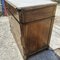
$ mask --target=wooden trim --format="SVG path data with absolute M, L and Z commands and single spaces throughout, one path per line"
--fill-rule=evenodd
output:
M 20 24 L 20 23 L 16 18 L 11 12 L 8 8 L 9 11 L 18 23 Z
M 30 8 L 29 9 L 27 8 L 22 9 L 24 8 L 20 9 L 26 11 L 31 11 L 32 10 L 33 11 L 39 9 L 43 9 L 49 7 L 53 7 L 57 5 L 58 4 L 52 4 L 54 5 L 49 5 L 42 7 L 38 6 L 40 7 Z M 17 10 L 19 10 L 18 8 Z
M 50 17 L 54 17 L 56 16 L 52 16 L 45 18 L 33 21 L 27 22 L 19 22 L 22 24 L 27 24 L 35 22 L 44 20 L 45 19 L 52 18 Z
M 27 10 L 25 11 L 29 10 L 33 10 L 41 8 L 44 8 L 57 5 L 57 2 L 55 2 L 52 4 L 42 5 L 32 6 L 19 8 L 16 9 L 21 10 L 22 9 L 23 10 Z
M 27 56 L 26 60 L 27 59 L 34 55 L 38 54 L 38 53 L 43 51 L 49 48 L 48 46 L 44 46 L 43 48 L 37 51 L 32 54 L 31 54 L 28 56 Z
M 48 39 L 47 43 L 49 44 L 50 42 L 50 40 L 52 32 L 54 20 L 54 17 L 52 17 L 51 20 L 51 21 L 49 32 L 48 36 L 49 34 Z

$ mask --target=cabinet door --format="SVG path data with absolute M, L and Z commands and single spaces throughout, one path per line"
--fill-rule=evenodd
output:
M 47 18 L 49 19 L 46 19 L 39 21 L 32 22 L 24 24 L 21 25 L 22 29 L 21 32 L 22 30 L 22 36 L 23 40 L 22 38 L 22 44 L 24 48 L 25 53 L 26 55 L 30 55 L 38 51 L 39 51 L 44 48 L 48 46 L 49 45 L 48 41 L 49 43 L 49 36 L 51 35 L 49 35 L 51 32 L 52 25 L 51 27 L 50 25 L 54 24 L 50 22 L 52 22 L 52 18 Z M 53 21 L 54 21 L 54 20 L 53 19 Z

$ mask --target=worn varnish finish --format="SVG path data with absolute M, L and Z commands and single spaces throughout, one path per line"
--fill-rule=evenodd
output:
M 14 7 L 10 5 L 6 2 L 5 3 L 8 13 L 8 15 L 10 19 L 11 32 L 12 30 L 13 36 L 14 36 L 18 46 L 21 52 L 23 57 L 24 57 L 24 59 L 35 53 L 47 48 L 48 48 L 50 40 L 51 33 L 53 25 L 55 13 L 56 8 L 56 4 L 52 4 L 51 6 L 47 6 L 42 8 L 43 7 L 31 9 L 22 9 L 18 10 L 20 9 L 15 9 Z

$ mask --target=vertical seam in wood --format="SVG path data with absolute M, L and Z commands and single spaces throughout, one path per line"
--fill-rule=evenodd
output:
M 50 43 L 51 35 L 53 27 L 54 19 L 53 18 L 55 17 L 51 17 L 51 19 L 49 31 L 47 43 L 49 44 Z M 49 46 L 49 45 L 48 44 L 48 46 Z

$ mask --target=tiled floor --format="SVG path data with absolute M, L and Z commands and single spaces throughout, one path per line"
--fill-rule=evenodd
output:
M 0 17 L 0 60 L 23 60 L 20 53 L 15 41 L 10 30 L 10 28 L 9 21 L 7 17 Z M 60 48 L 60 6 L 58 6 L 57 9 L 55 21 L 52 34 L 50 45 L 53 49 Z M 58 49 L 55 51 L 57 54 L 58 55 L 60 55 L 60 49 Z M 37 59 L 36 58 L 36 60 L 37 60 Z

